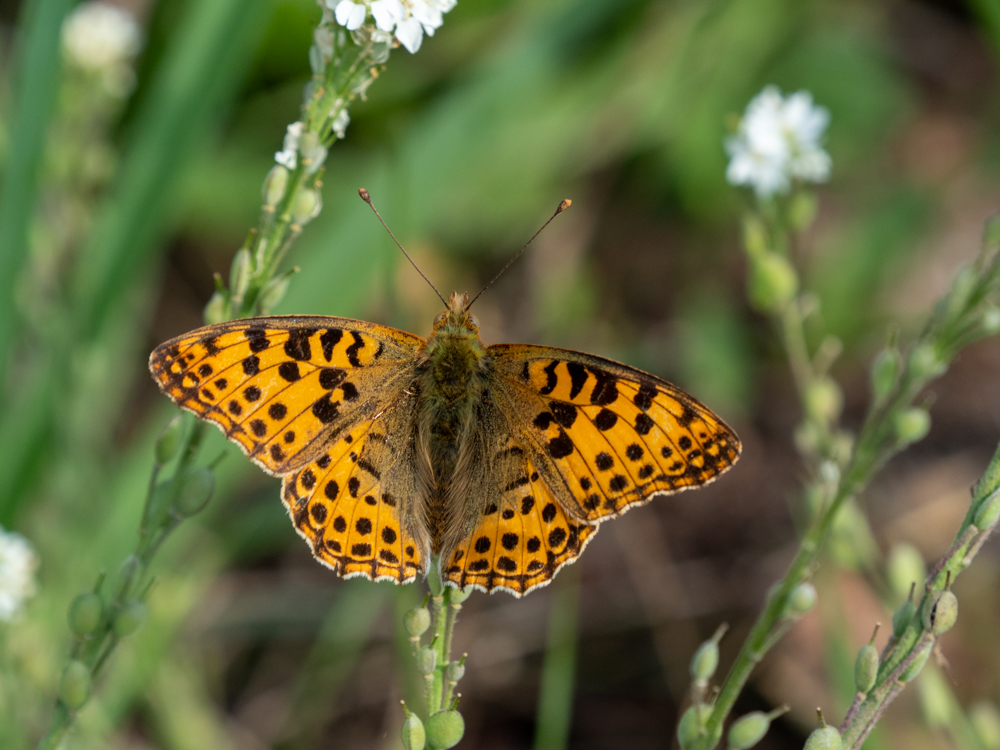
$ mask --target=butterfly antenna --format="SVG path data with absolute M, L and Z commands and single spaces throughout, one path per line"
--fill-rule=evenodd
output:
M 535 233 L 488 284 L 476 295 L 466 308 L 469 309 L 478 298 L 484 292 L 498 280 L 503 274 L 518 258 L 528 247 L 534 240 L 549 224 L 557 216 L 571 206 L 572 202 L 570 199 L 564 199 L 559 205 L 553 214 Z
M 407 259 L 420 275 L 435 292 L 444 305 L 447 307 L 448 303 L 427 277 L 420 269 L 405 249 L 396 238 L 380 215 L 373 203 L 368 192 L 365 188 L 360 188 L 358 192 L 360 196 L 372 209 L 376 216 L 391 238 L 403 253 Z

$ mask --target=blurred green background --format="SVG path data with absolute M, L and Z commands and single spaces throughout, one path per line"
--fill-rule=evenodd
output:
M 907 336 L 959 266 L 976 255 L 982 222 L 1000 206 L 1000 109 L 997 105 L 1000 4 L 992 0 L 463 0 L 416 55 L 395 51 L 326 161 L 322 214 L 303 231 L 288 260 L 301 268 L 278 312 L 355 316 L 426 335 L 441 303 L 403 259 L 355 192 L 367 186 L 389 225 L 441 291 L 478 291 L 566 196 L 575 203 L 476 305 L 486 343 L 517 341 L 576 348 L 627 362 L 680 384 L 734 425 L 746 445 L 739 467 L 710 488 L 652 504 L 608 525 L 582 557 L 576 682 L 570 748 L 668 748 L 686 696 L 689 655 L 725 619 L 733 625 L 721 652 L 727 666 L 771 584 L 788 562 L 802 512 L 792 435 L 799 411 L 779 346 L 769 326 L 746 305 L 738 223 L 748 197 L 724 182 L 726 125 L 766 83 L 808 91 L 831 112 L 832 181 L 819 190 L 819 219 L 794 255 L 821 304 L 815 320 L 846 345 L 833 373 L 845 386 L 848 425 L 857 426 L 867 399 L 866 362 L 891 332 Z M 318 8 L 313 0 L 140 0 L 124 3 L 146 30 L 131 94 L 118 99 L 59 61 L 59 26 L 70 0 L 0 2 L 0 386 L 0 524 L 30 538 L 41 559 L 39 590 L 19 622 L 0 624 L 0 747 L 31 747 L 45 729 L 67 648 L 66 603 L 132 549 L 149 473 L 152 441 L 173 412 L 147 375 L 145 361 L 154 345 L 201 324 L 202 309 L 260 211 L 260 186 L 300 105 Z M 339 580 L 313 560 L 283 513 L 277 487 L 213 431 L 205 459 L 226 453 L 210 510 L 180 528 L 158 559 L 148 625 L 120 648 L 71 741 L 78 748 L 396 748 L 401 717 L 398 705 L 415 680 L 398 622 L 424 589 Z M 852 658 L 877 618 L 888 623 L 868 575 L 878 551 L 908 540 L 930 560 L 943 553 L 967 506 L 966 492 L 996 445 L 1000 412 L 1000 345 L 989 340 L 970 349 L 935 388 L 931 436 L 894 461 L 865 497 L 875 545 L 842 539 L 818 580 L 821 604 L 766 661 L 738 709 L 793 706 L 759 747 L 800 748 L 817 704 L 839 719 L 850 700 Z M 470 653 L 461 706 L 468 728 L 462 748 L 530 748 L 552 588 L 517 599 L 473 594 L 458 624 L 455 651 Z M 1000 696 L 1000 562 L 994 545 L 958 583 L 963 616 L 944 642 L 954 692 L 963 704 Z M 893 706 L 870 748 L 964 747 L 914 689 Z

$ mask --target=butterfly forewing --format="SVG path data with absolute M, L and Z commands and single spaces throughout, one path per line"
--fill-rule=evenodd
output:
M 696 400 L 665 381 L 638 370 L 599 357 L 554 348 L 516 345 L 498 345 L 488 348 L 494 358 L 496 374 L 507 387 L 498 391 L 506 397 L 502 406 L 514 412 L 525 442 L 533 445 L 541 456 L 538 470 L 574 517 L 594 523 L 621 513 L 629 507 L 646 502 L 657 494 L 667 494 L 710 482 L 736 462 L 741 448 L 738 438 L 724 422 Z
M 299 532 L 309 541 L 316 557 L 346 577 L 356 575 L 407 582 L 426 566 L 428 539 L 413 531 L 412 500 L 417 494 L 412 437 L 414 398 L 406 389 L 414 377 L 415 355 L 424 340 L 393 329 L 353 320 L 327 317 L 284 316 L 237 321 L 209 326 L 164 343 L 151 354 L 150 369 L 161 388 L 178 405 L 215 424 L 250 457 L 270 473 L 283 476 L 282 498 Z

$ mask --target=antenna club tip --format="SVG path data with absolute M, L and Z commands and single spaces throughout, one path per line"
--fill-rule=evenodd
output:
M 568 199 L 564 199 L 559 205 L 557 209 L 556 214 L 561 213 L 567 209 L 572 205 L 572 200 Z
M 371 204 L 371 200 L 370 196 L 368 192 L 365 188 L 361 188 L 357 191 L 359 195 L 366 203 Z

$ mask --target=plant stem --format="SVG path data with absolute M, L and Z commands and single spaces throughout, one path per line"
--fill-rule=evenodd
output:
M 536 723 L 534 750 L 561 750 L 567 746 L 572 715 L 574 678 L 577 641 L 579 596 L 580 590 L 578 564 L 564 569 L 555 585 L 551 602 L 547 645 L 542 667 Z

